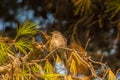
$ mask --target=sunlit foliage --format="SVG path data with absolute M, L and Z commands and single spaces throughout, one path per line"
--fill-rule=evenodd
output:
M 47 36 L 51 37 L 49 35 L 43 32 L 39 31 L 36 27 L 36 25 L 38 29 L 38 26 L 32 22 L 28 21 L 30 22 L 26 22 L 21 26 L 17 29 L 17 33 L 15 38 L 13 39 L 1 36 L 0 37 L 0 75 L 1 73 L 0 78 L 2 80 L 37 80 L 41 79 L 48 80 L 92 80 L 96 78 L 101 80 L 107 78 L 107 80 L 116 80 L 117 77 L 115 75 L 110 68 L 104 68 L 103 72 L 105 72 L 106 73 L 99 72 L 98 69 L 93 68 L 95 67 L 93 66 L 99 65 L 99 67 L 97 68 L 102 68 L 107 66 L 107 65 L 101 62 L 97 62 L 91 59 L 92 58 L 88 55 L 86 55 L 86 51 L 82 52 L 76 51 L 75 49 L 65 48 L 61 49 L 60 47 L 59 51 L 60 50 L 64 51 L 62 53 L 58 53 L 58 49 L 49 50 L 47 43 L 49 43 L 49 39 L 45 38 Z M 43 35 L 44 36 L 42 37 L 46 39 L 46 42 L 39 42 L 35 41 L 35 34 L 43 34 L 43 33 L 47 35 Z M 102 77 L 98 75 L 102 73 Z M 60 55 L 60 54 L 65 54 L 61 56 Z

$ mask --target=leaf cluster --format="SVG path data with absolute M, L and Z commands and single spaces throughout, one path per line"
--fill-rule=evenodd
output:
M 0 79 L 3 80 L 37 80 L 41 79 L 48 80 L 92 80 L 97 78 L 98 79 L 102 80 L 106 78 L 108 79 L 106 80 L 115 80 L 116 78 L 115 74 L 114 74 L 110 68 L 104 68 L 102 71 L 104 72 L 99 72 L 99 70 L 95 68 L 96 65 L 100 65 L 99 66 L 98 68 L 102 68 L 107 66 L 106 64 L 99 62 L 97 62 L 91 59 L 90 56 L 86 55 L 86 51 L 82 52 L 77 51 L 73 49 L 67 48 L 60 48 L 52 50 L 49 50 L 46 44 L 49 43 L 49 38 L 45 43 L 41 42 L 38 42 L 34 40 L 35 36 L 35 34 L 38 34 L 39 32 L 37 28 L 41 28 L 32 22 L 28 21 L 21 26 L 17 29 L 17 33 L 15 38 L 13 39 L 1 36 L 0 37 L 0 65 L 1 63 L 0 70 Z M 63 52 L 59 54 L 58 51 L 58 49 L 63 51 Z M 60 54 L 64 54 L 63 53 L 65 54 L 61 56 Z M 98 75 L 101 73 L 102 73 L 102 75 Z M 82 77 L 78 76 L 80 75 L 84 77 Z
M 97 0 L 99 1 L 91 0 L 72 0 L 73 3 L 75 8 L 74 13 L 76 15 L 81 15 L 82 16 L 94 14 L 99 12 L 99 11 L 103 12 L 103 15 L 107 13 L 108 15 L 110 12 L 110 19 L 114 18 L 115 16 L 119 15 L 120 9 L 120 1 L 119 0 L 115 1 L 117 0 L 111 0 L 113 1 L 109 0 L 103 1 Z

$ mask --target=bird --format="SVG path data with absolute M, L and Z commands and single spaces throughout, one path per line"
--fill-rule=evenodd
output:
M 49 50 L 50 52 L 54 51 L 55 54 L 52 54 L 52 58 L 51 59 L 49 57 L 49 61 L 50 60 L 53 62 L 53 60 L 56 60 L 55 57 L 59 56 L 59 57 L 65 66 L 67 64 L 65 63 L 67 60 L 67 53 L 65 48 L 67 48 L 67 39 L 63 36 L 61 32 L 57 31 L 53 31 L 52 33 L 51 31 L 51 38 L 49 44 Z
M 67 46 L 67 39 L 63 36 L 61 32 L 57 31 L 53 31 L 52 33 L 51 31 L 51 37 L 50 41 L 49 46 L 50 51 L 57 49 L 59 49 L 57 51 L 57 55 L 59 55 L 59 57 L 63 60 L 66 67 L 69 68 L 68 62 L 68 58 L 70 54 L 67 54 L 65 50 L 61 49 L 61 47 L 64 48 L 77 49 L 78 52 L 85 52 L 84 48 L 76 42 L 73 40 L 72 41 L 69 46 L 68 44 Z M 74 61 L 75 60 L 78 74 L 90 75 L 88 74 L 90 74 L 89 67 L 88 69 L 87 65 L 83 64 L 79 64 L 78 61 L 79 60 L 76 60 L 77 59 L 73 57 Z M 83 54 L 78 54 L 82 57 L 85 55 Z
M 67 47 L 67 39 L 63 36 L 61 32 L 57 31 L 53 31 L 52 33 L 51 31 L 51 37 L 49 47 L 50 50 L 55 50 L 53 49 L 62 48 L 60 47 L 65 48 Z

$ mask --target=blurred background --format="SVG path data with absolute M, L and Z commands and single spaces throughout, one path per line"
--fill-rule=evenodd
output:
M 104 0 L 106 1 L 98 0 L 0 0 L 0 32 L 2 35 L 9 36 L 15 35 L 15 31 L 16 27 L 23 23 L 27 20 L 30 20 L 41 26 L 42 26 L 42 30 L 49 32 L 56 30 L 60 31 L 68 40 L 68 45 L 72 42 L 71 39 L 73 35 L 76 43 L 79 43 L 78 49 L 86 48 L 85 47 L 87 43 L 89 44 L 88 45 L 86 49 L 87 52 L 88 50 L 88 54 L 91 55 L 94 60 L 98 61 L 102 60 L 103 63 L 107 62 L 108 66 L 110 66 L 114 72 L 115 71 L 120 67 L 120 61 L 119 63 L 120 57 L 120 37 L 119 33 L 120 27 L 120 1 L 112 0 Z M 88 41 L 90 39 L 89 43 Z

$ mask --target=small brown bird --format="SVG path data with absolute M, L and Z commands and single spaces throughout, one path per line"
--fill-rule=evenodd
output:
M 53 50 L 57 48 L 63 47 L 63 48 L 67 47 L 67 41 L 65 37 L 58 31 L 54 31 L 50 34 L 52 34 L 52 37 L 51 37 L 49 49 L 52 50 Z
M 52 34 L 49 45 L 49 50 L 51 50 L 49 51 L 56 50 L 55 53 L 58 53 L 53 55 L 54 56 L 58 55 L 61 59 L 61 60 L 65 62 L 66 60 L 67 62 L 67 60 L 66 56 L 67 58 L 66 54 L 66 50 L 60 48 L 66 48 L 67 46 L 67 41 L 65 37 L 58 31 L 54 31 L 50 34 Z M 54 57 L 53 60 L 55 60 Z M 52 59 L 51 58 L 51 60 L 52 60 Z

